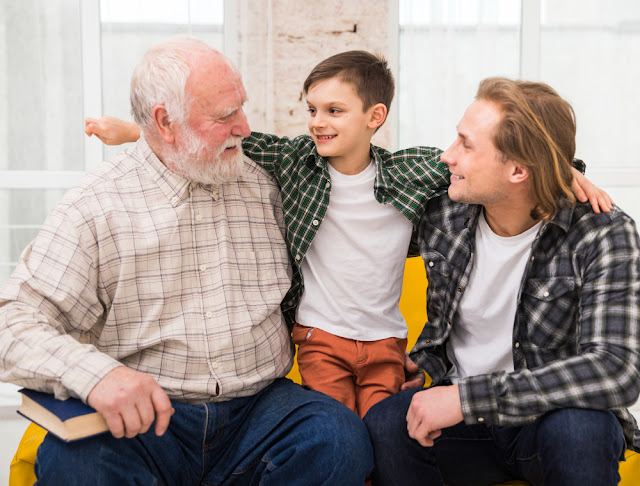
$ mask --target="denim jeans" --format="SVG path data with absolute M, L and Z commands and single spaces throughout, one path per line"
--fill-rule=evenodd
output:
M 446 485 L 452 486 L 465 485 L 473 486 L 488 485 L 517 479 L 525 480 L 534 485 L 557 486 L 598 486 L 617 485 L 619 481 L 618 466 L 626 444 L 620 426 L 612 412 L 586 409 L 559 409 L 544 415 L 533 423 L 520 427 L 493 426 L 480 424 L 467 425 L 463 423 L 442 430 L 442 435 L 436 439 L 433 447 L 424 447 L 408 436 L 406 416 L 413 395 L 421 390 L 417 389 L 401 392 L 386 399 L 371 408 L 364 420 L 369 430 L 374 450 L 375 467 L 372 476 L 372 484 L 381 486 Z
M 338 402 L 318 392 L 309 391 L 286 379 L 280 379 L 254 396 L 216 403 L 193 405 L 174 403 L 175 413 L 165 434 L 158 438 L 152 430 L 131 439 L 116 439 L 109 433 L 66 444 L 48 433 L 38 451 L 35 469 L 39 485 L 219 485 L 361 485 L 373 466 L 372 451 L 366 428 L 358 416 Z

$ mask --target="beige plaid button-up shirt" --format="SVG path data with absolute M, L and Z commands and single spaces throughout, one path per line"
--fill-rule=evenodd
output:
M 252 395 L 289 371 L 293 358 L 289 333 L 281 315 L 280 304 L 290 286 L 291 278 L 279 189 L 268 175 L 247 158 L 239 181 L 216 186 L 193 184 L 167 170 L 142 138 L 136 146 L 90 173 L 79 187 L 70 190 L 48 217 L 36 239 L 26 248 L 14 273 L 0 292 L 0 380 L 54 393 L 59 399 L 72 395 L 85 399 L 97 382 L 120 363 L 153 376 L 173 400 L 194 403 Z

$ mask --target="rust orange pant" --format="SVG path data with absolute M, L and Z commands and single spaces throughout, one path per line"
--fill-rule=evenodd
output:
M 391 338 L 375 341 L 357 341 L 333 335 L 320 329 L 295 324 L 292 333 L 293 341 L 298 347 L 297 361 L 303 385 L 326 394 L 341 402 L 363 418 L 369 408 L 386 397 L 398 391 L 405 378 L 404 368 L 407 339 Z

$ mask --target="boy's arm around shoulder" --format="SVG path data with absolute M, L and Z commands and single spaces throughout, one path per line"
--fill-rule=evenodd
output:
M 275 135 L 256 132 L 251 132 L 251 135 L 243 140 L 242 145 L 244 154 L 266 170 L 276 178 L 279 184 L 282 176 L 287 175 L 290 177 L 295 173 L 297 166 L 303 162 L 313 152 L 314 144 L 310 136 L 304 135 L 291 139 L 287 137 L 279 137 Z
M 404 182 L 407 186 L 426 193 L 430 198 L 444 193 L 450 184 L 450 173 L 446 164 L 441 161 L 442 150 L 434 147 L 422 146 L 415 146 L 391 153 L 383 150 L 379 152 L 390 172 L 396 177 Z

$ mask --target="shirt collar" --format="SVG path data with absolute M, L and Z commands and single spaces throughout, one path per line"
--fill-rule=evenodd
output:
M 575 207 L 560 200 L 558 202 L 558 210 L 555 216 L 550 220 L 544 223 L 543 226 L 549 224 L 553 224 L 557 226 L 565 232 L 569 231 Z M 476 226 L 478 221 L 479 216 L 482 209 L 482 205 L 469 205 L 465 219 L 465 226 L 471 228 Z
M 376 167 L 376 179 L 375 186 L 387 189 L 390 187 L 388 177 L 383 169 L 384 162 L 382 158 L 374 148 L 374 146 L 370 144 L 370 155 L 374 162 Z M 305 160 L 306 164 L 322 170 L 327 167 L 328 162 L 327 158 L 319 155 L 317 151 L 317 148 L 314 143 L 312 148 Z
M 160 160 L 147 143 L 142 135 L 134 148 L 134 153 L 137 154 L 137 159 L 158 185 L 164 194 L 174 205 L 186 195 L 190 184 L 190 181 L 183 177 L 176 174 L 168 169 Z
M 565 233 L 569 231 L 575 210 L 575 206 L 564 200 L 559 200 L 557 204 L 558 206 L 558 210 L 556 214 L 548 223 L 556 225 L 564 231 Z

